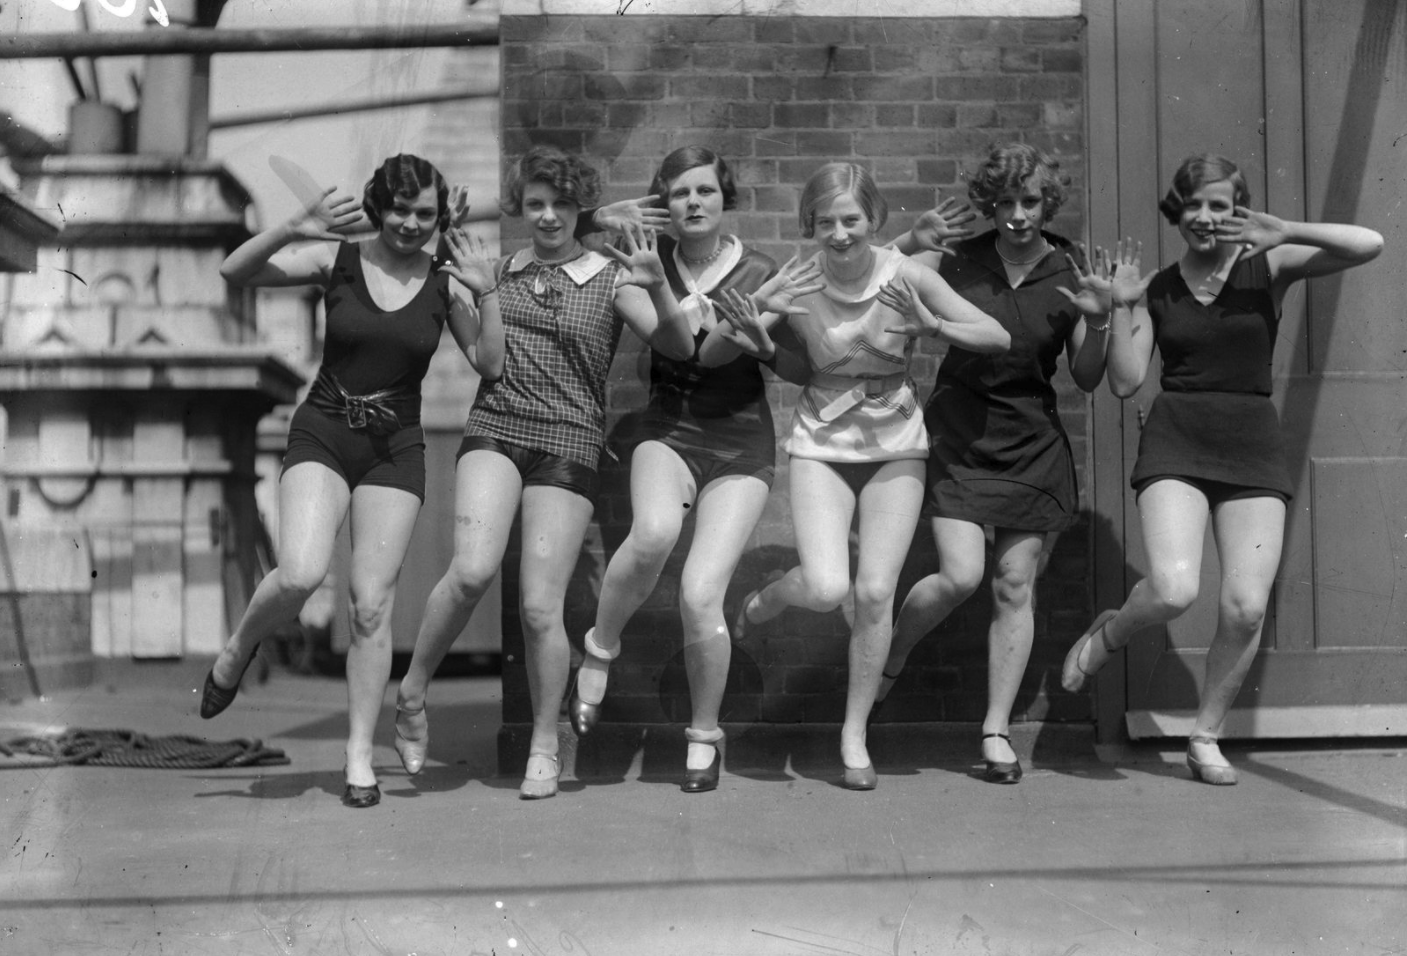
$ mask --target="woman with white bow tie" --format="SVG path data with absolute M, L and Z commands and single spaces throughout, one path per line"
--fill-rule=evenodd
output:
M 790 313 L 792 298 L 816 289 L 816 270 L 791 264 L 779 273 L 774 262 L 723 232 L 723 212 L 735 206 L 736 186 L 725 160 L 703 146 L 676 149 L 663 160 L 649 190 L 664 204 L 675 236 L 660 235 L 657 246 L 669 286 L 689 320 L 696 342 L 696 355 L 682 361 L 651 351 L 650 396 L 631 461 L 632 528 L 605 571 L 594 627 L 584 636 L 585 653 L 568 709 L 574 731 L 584 737 L 595 727 L 606 688 L 609 665 L 620 654 L 622 630 L 653 590 L 691 511 L 697 525 L 679 586 L 685 657 L 692 704 L 683 792 L 706 792 L 717 787 L 723 731 L 717 726 L 732 650 L 722 604 L 726 588 L 767 500 L 774 475 L 775 433 L 758 360 L 745 354 L 715 369 L 698 363 L 697 348 L 717 323 L 713 301 L 727 290 L 754 296 L 760 308 Z

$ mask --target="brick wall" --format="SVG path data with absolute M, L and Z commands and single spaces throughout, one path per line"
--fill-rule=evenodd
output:
M 546 142 L 584 153 L 602 169 L 607 201 L 643 194 L 659 160 L 671 149 L 691 143 L 710 145 L 731 161 L 741 190 L 728 229 L 781 262 L 800 248 L 795 214 L 800 185 L 823 161 L 855 160 L 871 167 L 891 206 L 891 219 L 881 238 L 896 236 L 939 195 L 966 195 L 960 174 L 995 141 L 1024 140 L 1056 153 L 1077 186 L 1052 228 L 1074 240 L 1083 233 L 1083 23 L 1077 19 L 945 19 L 632 16 L 503 17 L 503 152 L 510 164 L 532 144 Z M 843 717 L 847 629 L 839 612 L 821 614 L 795 609 L 756 629 L 736 648 L 723 717 L 732 721 L 835 721 Z M 613 668 L 605 719 L 619 721 L 688 721 L 677 607 L 677 581 L 692 530 L 688 528 L 656 591 L 626 631 L 624 652 Z M 983 591 L 958 610 L 914 652 L 885 719 L 980 721 L 985 707 L 989 591 Z M 1088 719 L 1088 704 L 1058 690 L 1058 670 L 1065 650 L 1090 617 L 1088 524 L 1083 522 L 1056 542 L 1037 594 L 1036 645 L 1013 719 Z M 567 599 L 567 626 L 578 655 L 581 635 L 592 622 L 601 572 L 630 525 L 626 468 L 607 460 L 596 518 Z M 771 500 L 729 591 L 728 613 L 771 570 L 794 566 L 784 454 Z M 505 564 L 504 720 L 510 724 L 531 720 L 514 600 L 516 556 Z M 620 429 L 646 399 L 648 356 L 628 331 L 612 370 L 610 428 Z M 1062 367 L 1058 383 L 1061 412 L 1074 443 L 1082 484 L 1086 471 L 1086 403 Z M 937 567 L 929 532 L 921 526 L 901 584 L 900 598 L 911 582 Z M 929 342 L 914 364 L 915 379 L 928 391 L 942 353 Z M 780 429 L 789 421 L 797 389 L 777 382 L 770 387 Z M 516 220 L 503 220 L 504 251 L 522 247 L 525 234 Z

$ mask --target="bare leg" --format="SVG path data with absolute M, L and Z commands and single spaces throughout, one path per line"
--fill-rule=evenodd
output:
M 1103 625 L 1103 639 L 1098 631 L 1079 643 L 1079 652 L 1061 679 L 1067 690 L 1079 690 L 1085 675 L 1093 675 L 1110 657 L 1105 642 L 1115 650 L 1124 646 L 1136 631 L 1177 618 L 1193 603 L 1198 593 L 1203 543 L 1209 509 L 1204 493 L 1186 482 L 1171 478 L 1159 480 L 1145 488 L 1138 501 L 1150 573 L 1134 585 L 1116 616 Z M 1070 682 L 1072 669 L 1076 680 Z
M 559 486 L 531 485 L 523 490 L 520 604 L 525 643 L 525 654 L 534 718 L 529 753 L 555 756 L 558 749 L 557 722 L 570 668 L 570 651 L 563 618 L 565 593 L 580 554 L 585 531 L 593 510 L 589 499 Z
M 917 581 L 903 601 L 894 630 L 892 642 L 877 697 L 881 701 L 903 668 L 912 649 L 954 610 L 971 596 L 980 585 L 986 558 L 986 545 L 983 526 L 958 519 L 938 517 L 930 520 L 939 563 L 939 571 Z
M 697 500 L 695 536 L 682 573 L 680 602 L 684 636 L 684 652 L 692 705 L 691 729 L 707 733 L 716 731 L 731 655 L 731 644 L 723 610 L 724 594 L 748 540 L 766 504 L 770 489 L 761 479 L 734 475 L 714 480 L 704 487 Z M 690 742 L 685 767 L 696 770 L 706 769 L 713 761 L 714 747 L 707 743 Z
M 855 583 L 855 620 L 851 635 L 846 715 L 841 734 L 841 757 L 847 768 L 863 768 L 872 765 L 865 743 L 866 725 L 889 648 L 893 624 L 893 605 L 897 581 L 916 529 L 923 493 L 924 462 L 918 459 L 887 462 L 862 489 L 859 501 L 859 553 Z
M 352 553 L 350 578 L 351 594 L 351 642 L 346 659 L 349 707 L 349 736 L 346 749 L 347 783 L 369 787 L 377 783 L 371 762 L 373 738 L 390 672 L 392 649 L 391 619 L 397 579 L 409 545 L 420 503 L 416 495 L 401 489 L 378 486 L 362 486 L 353 491 L 351 506 Z
M 398 705 L 409 712 L 422 710 L 428 686 L 433 674 L 464 627 L 501 566 L 515 512 L 522 496 L 521 477 L 510 460 L 494 451 L 476 450 L 461 456 L 456 469 L 455 547 L 451 564 L 429 596 L 410 664 L 398 690 Z M 406 728 L 418 740 L 425 720 L 422 715 L 417 727 Z
M 258 584 L 245 613 L 212 667 L 213 678 L 218 687 L 229 689 L 235 687 L 256 645 L 281 625 L 294 619 L 302 606 L 328 572 L 339 527 L 347 512 L 350 494 L 344 478 L 317 462 L 302 462 L 288 469 L 281 478 L 279 489 L 280 511 L 278 565 Z
M 1224 501 L 1213 510 L 1212 523 L 1222 567 L 1217 630 L 1206 657 L 1202 699 L 1192 733 L 1193 737 L 1219 737 L 1225 717 L 1237 695 L 1257 650 L 1271 591 L 1280 562 L 1285 515 L 1285 503 L 1273 496 Z M 1227 764 L 1216 745 L 1193 741 L 1188 749 L 1201 763 L 1215 766 Z
M 1034 635 L 1033 592 L 1045 534 L 998 528 L 995 543 L 993 584 L 993 615 L 989 630 L 988 706 L 983 725 L 982 753 L 985 760 L 1003 763 L 1015 762 L 1017 758 L 1008 741 L 988 734 L 1008 734 L 1011 713 L 1030 654 Z

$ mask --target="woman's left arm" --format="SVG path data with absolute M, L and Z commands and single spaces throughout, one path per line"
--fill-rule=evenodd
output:
M 1265 253 L 1275 283 L 1281 292 L 1296 280 L 1336 273 L 1370 261 L 1381 253 L 1384 239 L 1377 231 L 1351 224 L 1311 223 L 1283 220 L 1268 213 L 1237 206 L 1233 216 L 1225 217 L 1217 227 L 1216 236 L 1220 241 L 1240 243 L 1246 247 L 1245 258 Z
M 506 350 L 505 335 L 498 304 L 498 292 L 493 263 L 482 240 L 455 226 L 444 237 L 453 260 L 440 268 L 470 291 L 477 301 L 477 308 L 466 301 L 455 288 L 451 286 L 451 305 L 448 321 L 455 341 L 474 369 L 483 379 L 494 380 L 502 375 Z
M 657 249 L 655 233 L 635 226 L 625 233 L 625 251 L 607 245 L 603 251 L 623 266 L 616 280 L 614 303 L 617 312 L 632 330 L 653 349 L 670 358 L 682 361 L 693 357 L 696 345 L 687 319 L 669 287 Z
M 937 326 L 928 328 L 928 332 L 971 351 L 981 353 L 1004 353 L 1010 348 L 1010 335 L 996 319 L 979 309 L 956 292 L 937 272 L 912 262 L 905 262 L 898 277 L 907 280 L 917 293 L 920 301 L 937 319 Z
M 1067 252 L 1065 257 L 1075 280 L 1077 292 L 1058 285 L 1055 290 L 1065 297 L 1079 313 L 1066 342 L 1067 361 L 1073 379 L 1084 392 L 1092 392 L 1102 382 L 1106 368 L 1106 353 L 1112 313 L 1112 269 L 1108 252 L 1098 246 L 1088 272 L 1080 261 L 1088 256 L 1081 242 L 1078 246 L 1081 255 L 1079 259 Z

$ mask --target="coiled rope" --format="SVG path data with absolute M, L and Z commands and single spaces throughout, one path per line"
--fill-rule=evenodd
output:
M 69 729 L 61 733 L 47 736 L 23 736 L 0 742 L 0 757 L 17 760 L 16 767 L 50 767 L 74 765 L 160 769 L 204 769 L 230 767 L 286 765 L 291 761 L 281 750 L 265 748 L 261 740 L 212 741 L 188 736 L 151 737 L 133 731 Z

